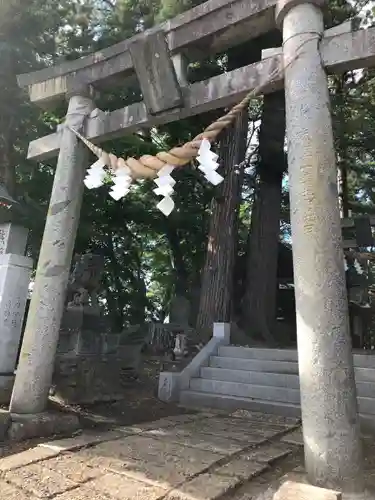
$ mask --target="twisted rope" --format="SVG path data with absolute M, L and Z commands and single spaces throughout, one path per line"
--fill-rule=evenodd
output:
M 196 158 L 203 139 L 206 139 L 213 143 L 221 132 L 232 124 L 233 124 L 242 111 L 247 108 L 252 98 L 256 97 L 263 89 L 267 85 L 275 78 L 281 75 L 285 69 L 297 59 L 301 54 L 298 50 L 310 40 L 305 40 L 297 49 L 297 53 L 292 60 L 280 68 L 276 68 L 270 75 L 267 81 L 257 86 L 249 92 L 243 100 L 235 106 L 227 113 L 208 126 L 203 132 L 198 135 L 192 140 L 179 147 L 175 147 L 168 151 L 159 152 L 156 156 L 148 155 L 143 155 L 138 159 L 130 157 L 125 160 L 103 150 L 93 144 L 72 127 L 68 126 L 85 144 L 98 158 L 102 159 L 109 168 L 114 172 L 119 168 L 129 167 L 133 179 L 144 178 L 156 178 L 158 171 L 168 164 L 178 167 L 186 165 Z

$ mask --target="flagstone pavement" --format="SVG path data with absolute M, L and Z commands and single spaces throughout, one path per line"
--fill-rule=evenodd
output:
M 232 494 L 252 479 L 266 474 L 278 461 L 301 450 L 301 434 L 298 428 L 298 420 L 241 411 L 230 414 L 205 412 L 175 416 L 136 426 L 115 428 L 105 432 L 87 432 L 71 438 L 44 442 L 26 451 L 0 459 L 0 498 L 6 500 L 34 500 L 39 499 L 72 500 L 210 500 L 226 498 L 233 498 Z

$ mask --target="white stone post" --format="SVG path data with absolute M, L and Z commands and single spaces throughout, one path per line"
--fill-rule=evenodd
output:
M 28 316 L 10 407 L 11 411 L 17 413 L 38 413 L 45 410 L 52 378 L 66 289 L 81 207 L 84 187 L 83 181 L 86 168 L 87 149 L 67 127 L 62 127 L 60 149 L 45 228 Z M 66 123 L 78 130 L 82 130 L 86 119 L 93 109 L 93 102 L 90 97 L 84 97 L 76 92 L 70 99 L 66 119 Z
M 292 236 L 297 322 L 298 355 L 306 471 L 310 481 L 315 485 L 351 492 L 362 492 L 362 454 L 348 317 L 348 308 L 345 284 L 344 261 L 337 191 L 337 176 L 327 80 L 319 49 L 324 29 L 322 12 L 319 0 L 284 0 L 279 3 L 276 14 L 277 21 L 282 27 L 285 76 L 286 112 Z
M 27 229 L 12 223 L 0 224 L 0 403 L 9 404 L 14 381 L 14 375 L 22 330 L 23 319 L 25 310 L 32 267 L 32 259 L 24 256 L 27 242 L 28 233 Z

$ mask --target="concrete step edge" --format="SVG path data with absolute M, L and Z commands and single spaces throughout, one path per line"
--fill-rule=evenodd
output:
M 299 385 L 299 374 L 293 374 L 284 373 L 282 374 L 270 372 L 264 372 L 253 370 L 241 370 L 208 366 L 201 368 L 199 378 L 203 378 L 207 380 L 241 383 L 246 383 L 253 384 L 253 382 L 243 382 L 240 380 L 231 380 L 227 378 L 231 376 L 241 379 L 243 377 L 244 373 L 249 374 L 249 379 L 252 375 L 258 380 L 255 385 L 282 387 L 288 388 L 285 383 L 286 381 L 290 381 L 294 379 L 294 382 L 297 381 L 297 387 L 290 387 L 293 389 L 298 389 Z M 270 375 L 274 379 L 272 383 L 264 383 L 260 380 L 264 378 L 265 382 Z M 216 375 L 211 377 L 208 375 Z M 278 380 L 281 382 L 278 384 Z
M 293 361 L 297 362 L 298 357 L 297 354 L 297 349 L 270 348 L 260 347 L 245 347 L 233 345 L 219 347 L 219 356 L 243 359 L 248 359 L 270 361 Z M 362 368 L 375 369 L 375 352 L 363 351 L 365 352 L 353 352 L 353 358 L 356 368 Z M 229 352 L 233 354 L 228 355 Z
M 294 349 L 274 349 L 255 347 L 244 347 L 232 345 L 227 346 L 221 346 L 219 349 L 219 356 L 226 357 L 230 357 L 242 359 L 252 359 L 262 361 L 270 360 L 275 361 L 292 361 L 297 362 L 297 351 Z
M 242 397 L 252 399 L 258 399 L 267 402 L 282 402 L 296 404 L 296 401 L 289 401 L 290 398 L 299 401 L 300 395 L 299 389 L 291 389 L 283 387 L 259 385 L 234 382 L 226 382 L 200 378 L 193 378 L 190 382 L 190 390 L 197 391 L 207 394 L 214 394 L 228 396 Z M 239 393 L 243 392 L 250 393 L 249 395 L 235 394 L 235 392 Z M 205 382 L 208 387 L 204 387 Z M 258 394 L 265 395 L 262 397 Z
M 299 418 L 301 413 L 300 406 L 292 403 L 284 403 L 280 402 L 276 403 L 254 399 L 220 395 L 214 394 L 204 393 L 197 391 L 187 390 L 181 392 L 180 399 L 180 405 L 187 407 L 199 407 L 214 408 L 229 411 L 240 409 L 246 409 L 261 412 Z
M 282 374 L 286 373 L 291 374 L 298 374 L 298 363 L 296 362 L 283 361 L 263 360 L 234 358 L 218 356 L 210 356 L 209 367 L 217 368 L 230 369 L 234 369 L 229 367 L 225 367 L 212 366 L 212 363 L 220 363 L 221 362 L 236 366 L 235 370 L 251 371 L 259 371 L 255 368 L 252 370 L 249 367 L 252 365 L 256 364 L 259 368 L 262 367 L 261 371 L 265 373 L 271 373 Z M 282 368 L 286 368 L 294 371 L 291 373 L 282 371 Z

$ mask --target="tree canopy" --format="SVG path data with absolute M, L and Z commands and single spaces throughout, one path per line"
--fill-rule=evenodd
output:
M 4 0 L 0 4 L 0 180 L 22 203 L 22 219 L 31 231 L 29 251 L 36 261 L 43 231 L 54 172 L 54 161 L 32 162 L 26 160 L 28 144 L 31 140 L 51 132 L 63 120 L 65 108 L 46 113 L 29 103 L 27 96 L 17 85 L 16 75 L 79 57 L 108 46 L 180 13 L 202 2 L 193 0 Z M 123 200 L 115 203 L 102 188 L 91 191 L 86 190 L 75 252 L 91 249 L 105 254 L 106 268 L 102 293 L 106 300 L 106 311 L 114 330 L 151 319 L 163 320 L 168 311 L 168 304 L 175 293 L 190 295 L 197 314 L 199 307 L 199 293 L 205 262 L 208 236 L 223 229 L 211 222 L 222 193 L 206 183 L 197 170 L 187 167 L 176 172 L 176 209 L 168 219 L 156 210 L 155 196 L 148 182 L 141 183 Z M 374 69 L 331 76 L 330 85 L 338 164 L 340 172 L 340 197 L 344 213 L 375 213 L 375 94 Z M 236 198 L 235 247 L 232 317 L 237 315 L 246 287 L 243 276 L 252 237 L 263 237 L 258 230 L 251 231 L 254 202 L 259 195 L 260 183 L 279 178 L 281 221 L 276 236 L 278 240 L 289 242 L 289 221 L 282 216 L 288 212 L 286 157 L 281 149 L 276 157 L 262 158 L 262 147 L 258 148 L 258 132 L 263 100 L 258 99 L 250 104 L 245 135 L 248 140 L 240 185 L 233 185 L 240 195 Z M 218 114 L 208 113 L 179 122 L 130 135 L 106 144 L 105 148 L 120 156 L 138 156 L 157 152 L 188 140 L 201 131 Z M 250 42 L 203 61 L 190 64 L 188 78 L 193 82 L 257 60 L 260 49 L 272 45 L 275 37 Z M 109 89 L 101 94 L 97 104 L 102 109 L 116 109 L 139 98 L 140 90 L 130 84 L 120 89 Z M 361 11 L 368 25 L 372 23 L 372 11 L 363 4 L 352 6 L 343 0 L 330 0 L 329 25 L 338 24 Z M 272 124 L 268 124 L 268 134 L 272 136 Z

